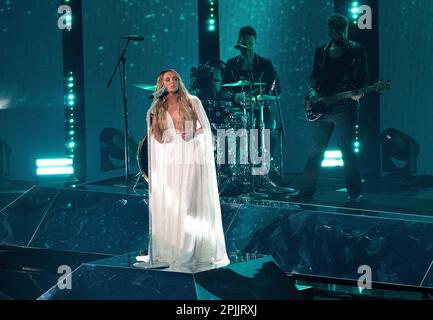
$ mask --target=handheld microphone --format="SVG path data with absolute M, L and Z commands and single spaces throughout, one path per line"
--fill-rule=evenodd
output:
M 122 36 L 121 38 L 123 39 L 127 39 L 131 41 L 143 41 L 144 39 L 144 37 L 137 35 L 130 35 L 126 36 Z
M 167 93 L 167 91 L 166 87 L 162 87 L 162 88 L 158 90 L 151 95 L 150 95 L 149 99 L 157 99 L 161 97 L 163 95 Z

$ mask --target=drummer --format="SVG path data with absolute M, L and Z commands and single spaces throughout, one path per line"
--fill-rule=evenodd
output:
M 250 67 L 251 67 L 255 83 L 265 83 L 265 85 L 255 86 L 255 94 L 278 95 L 280 91 L 280 83 L 276 72 L 271 60 L 262 57 L 256 54 L 254 51 L 256 45 L 257 35 L 255 29 L 250 26 L 245 26 L 240 29 L 238 37 L 238 42 L 234 47 L 240 51 L 241 54 L 228 60 L 223 74 L 222 84 L 236 83 L 240 80 L 250 80 Z M 230 96 L 233 101 L 240 104 L 244 98 L 244 92 L 250 89 L 247 87 L 224 87 L 223 90 L 225 94 Z

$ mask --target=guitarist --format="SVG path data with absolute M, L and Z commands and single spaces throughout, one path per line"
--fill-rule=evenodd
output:
M 362 196 L 361 179 L 357 156 L 354 150 L 353 142 L 358 115 L 358 109 L 360 96 L 352 96 L 352 97 L 327 106 L 325 113 L 319 120 L 313 122 L 313 143 L 304 172 L 302 176 L 300 190 L 296 193 L 286 197 L 291 200 L 311 200 L 314 195 L 323 157 L 326 150 L 332 133 L 335 128 L 339 147 L 342 153 L 346 185 L 348 192 L 348 202 L 359 202 Z M 313 104 L 320 100 L 321 96 L 333 95 L 341 92 L 364 88 L 368 82 L 368 65 L 365 50 L 360 44 L 348 40 L 348 20 L 345 16 L 338 14 L 333 14 L 328 19 L 329 34 L 332 39 L 326 44 L 316 49 L 315 53 L 313 70 L 310 79 L 310 86 L 308 98 Z

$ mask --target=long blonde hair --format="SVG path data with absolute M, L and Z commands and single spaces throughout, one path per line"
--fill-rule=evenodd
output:
M 157 79 L 156 90 L 162 89 L 164 82 L 164 75 L 169 72 L 175 74 L 178 79 L 178 92 L 177 90 L 179 104 L 179 108 L 182 126 L 185 131 L 185 121 L 192 121 L 193 125 L 193 130 L 195 131 L 197 123 L 197 117 L 193 109 L 192 104 L 188 96 L 188 91 L 185 86 L 180 75 L 176 71 L 172 69 L 167 69 L 160 73 Z M 153 112 L 157 118 L 158 125 L 161 131 L 165 131 L 167 128 L 167 121 L 166 114 L 168 111 L 168 104 L 165 98 L 161 99 L 158 99 L 153 108 L 154 110 Z

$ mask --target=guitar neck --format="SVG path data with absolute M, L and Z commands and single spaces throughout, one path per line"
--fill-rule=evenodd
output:
M 353 96 L 360 95 L 362 94 L 371 92 L 375 90 L 374 87 L 375 86 L 370 86 L 363 89 L 354 90 L 340 93 L 324 98 L 329 101 L 338 101 L 350 98 Z

